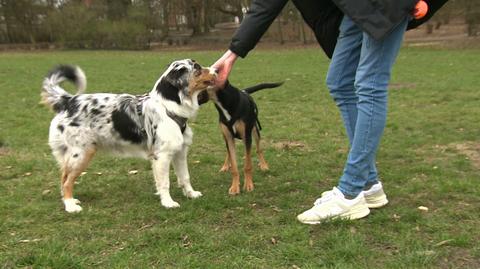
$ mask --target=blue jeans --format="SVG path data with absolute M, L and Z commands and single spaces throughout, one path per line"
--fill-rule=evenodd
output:
M 385 126 L 387 111 L 387 91 L 392 67 L 401 46 L 408 19 L 407 18 L 382 40 L 377 41 L 361 30 L 349 17 L 345 16 L 342 21 L 336 47 L 329 68 L 326 81 L 331 94 L 341 113 L 350 144 L 350 149 L 345 167 L 339 183 L 338 188 L 343 194 L 356 197 L 366 185 L 374 184 L 378 182 L 375 162 L 377 149 Z

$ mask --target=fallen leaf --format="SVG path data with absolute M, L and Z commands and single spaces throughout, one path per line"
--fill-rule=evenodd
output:
M 136 230 L 139 231 L 140 231 L 151 227 L 155 224 L 147 224 L 143 226 Z
M 276 212 L 281 212 L 282 210 L 276 206 L 271 206 L 272 210 Z
M 435 247 L 439 247 L 447 244 L 451 242 L 452 241 L 454 240 L 452 239 L 446 239 L 448 240 L 444 240 L 434 245 Z
M 435 251 L 431 250 L 428 250 L 424 251 L 418 251 L 417 254 L 425 256 L 431 256 L 435 254 Z
M 47 195 L 52 192 L 51 191 L 51 190 L 44 190 L 42 193 L 42 195 Z
M 192 243 L 189 238 L 188 235 L 185 235 L 182 239 L 182 246 L 185 248 L 187 248 L 191 246 L 192 244 Z
M 134 175 L 138 174 L 138 170 L 132 170 L 127 173 L 130 175 Z
M 82 176 L 87 174 L 87 172 L 83 172 L 79 175 Z
M 42 239 L 35 239 L 29 240 L 31 239 L 27 239 L 23 240 L 19 240 L 19 243 L 24 243 L 37 242 L 41 240 Z
M 30 172 L 28 172 L 23 175 L 25 176 L 31 176 L 33 174 Z
M 420 206 L 419 205 L 418 210 L 425 211 L 425 212 L 429 211 L 429 208 L 424 206 Z

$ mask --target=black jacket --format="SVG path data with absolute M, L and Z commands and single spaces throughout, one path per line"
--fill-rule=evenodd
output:
M 411 13 L 418 0 L 292 0 L 306 22 L 314 32 L 317 40 L 329 58 L 332 56 L 336 43 L 339 32 L 339 26 L 344 14 L 348 15 L 361 29 L 370 35 L 375 39 L 380 40 L 390 32 L 407 16 Z M 253 49 L 268 28 L 284 7 L 288 0 L 253 0 L 249 10 L 245 18 L 233 37 L 229 49 L 241 57 L 245 57 L 251 49 Z M 429 19 L 448 0 L 425 0 L 429 5 L 429 11 L 423 19 L 410 21 L 408 29 L 414 28 L 420 25 Z

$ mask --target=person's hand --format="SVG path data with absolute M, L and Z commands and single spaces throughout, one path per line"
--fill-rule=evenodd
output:
M 418 1 L 414 9 L 412 14 L 414 18 L 418 20 L 422 18 L 427 14 L 428 10 L 428 5 L 425 1 L 421 0 L 419 1 Z
M 223 55 L 223 56 L 214 63 L 211 67 L 217 70 L 217 77 L 215 81 L 215 85 L 220 88 L 224 88 L 226 82 L 235 62 L 238 57 L 235 53 L 229 50 Z

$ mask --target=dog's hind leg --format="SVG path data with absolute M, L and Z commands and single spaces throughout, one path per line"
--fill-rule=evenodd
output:
M 253 129 L 252 131 L 254 138 L 256 142 L 256 150 L 257 156 L 259 160 L 259 166 L 260 170 L 265 171 L 269 170 L 269 166 L 264 157 L 263 151 L 261 147 L 261 140 L 260 133 L 256 125 Z
M 181 206 L 172 199 L 169 191 L 170 187 L 169 173 L 170 165 L 171 161 L 173 157 L 173 154 L 169 152 L 161 152 L 156 155 L 152 161 L 152 168 L 155 180 L 156 185 L 157 193 L 160 197 L 162 205 L 167 208 L 175 208 Z
M 78 205 L 81 202 L 73 197 L 73 190 L 75 181 L 80 174 L 85 170 L 96 152 L 95 148 L 91 147 L 86 149 L 82 148 L 74 148 L 70 150 L 65 158 L 64 162 L 62 166 L 62 176 L 61 181 L 62 185 L 63 201 L 65 206 L 65 210 L 70 213 L 79 212 L 83 209 Z
M 233 136 L 230 132 L 228 128 L 228 127 L 223 124 L 219 124 L 227 146 L 227 152 L 231 166 L 230 172 L 231 172 L 232 177 L 232 181 L 231 186 L 229 189 L 229 194 L 231 195 L 235 195 L 240 193 L 240 181 L 238 168 L 236 158 L 235 145 L 235 141 Z
M 173 164 L 176 176 L 177 176 L 178 186 L 181 187 L 184 195 L 189 198 L 197 198 L 203 195 L 200 191 L 195 191 L 191 185 L 189 172 L 188 169 L 187 157 L 188 147 L 184 145 L 181 150 L 174 155 L 173 160 Z

